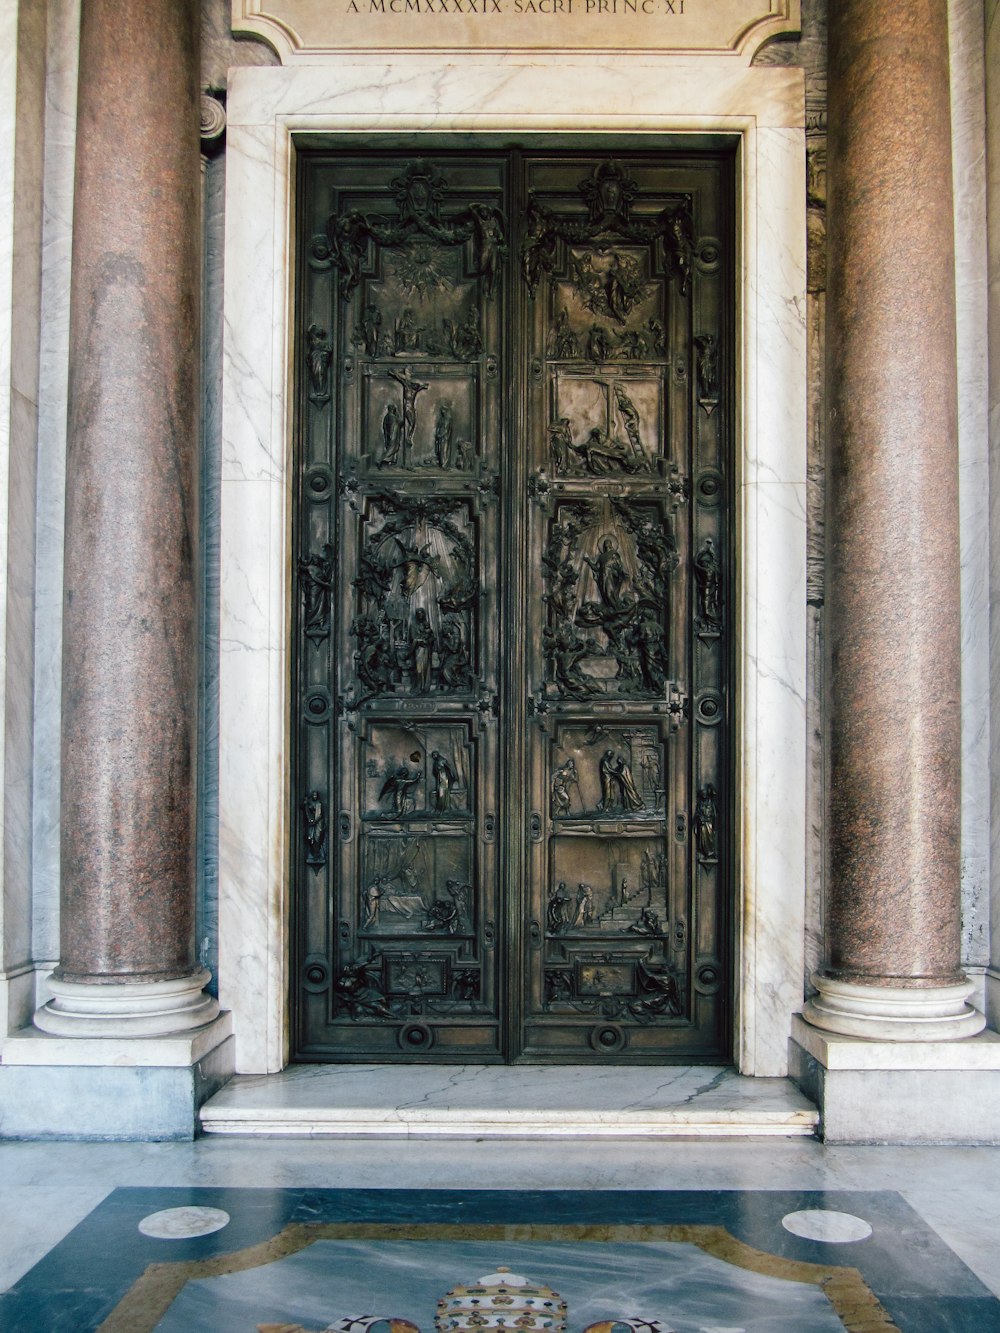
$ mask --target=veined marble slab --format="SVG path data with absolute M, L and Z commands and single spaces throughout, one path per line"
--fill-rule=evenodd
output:
M 818 1111 L 787 1079 L 742 1077 L 729 1068 L 706 1066 L 632 1068 L 602 1067 L 408 1066 L 300 1065 L 276 1075 L 237 1077 L 201 1108 L 202 1130 L 214 1134 L 428 1136 L 468 1137 L 738 1135 L 812 1135 L 817 1129 Z

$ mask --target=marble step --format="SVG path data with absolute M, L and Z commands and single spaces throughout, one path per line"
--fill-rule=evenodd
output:
M 204 1133 L 242 1135 L 520 1138 L 558 1136 L 810 1136 L 818 1132 L 819 1112 L 788 1079 L 742 1077 L 730 1068 L 703 1066 L 668 1067 L 490 1066 L 411 1066 L 297 1065 L 270 1076 L 237 1076 L 201 1108 L 201 1125 Z

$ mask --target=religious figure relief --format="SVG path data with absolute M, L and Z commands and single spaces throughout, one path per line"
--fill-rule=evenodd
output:
M 443 328 L 448 346 L 455 357 L 461 360 L 474 360 L 482 356 L 484 348 L 478 315 L 473 309 L 463 324 L 446 318 L 443 322 Z
M 692 825 L 697 853 L 699 860 L 706 862 L 714 862 L 717 858 L 717 818 L 716 791 L 712 782 L 698 788 L 696 809 Z
M 565 521 L 554 523 L 541 561 L 547 584 L 548 623 L 543 632 L 543 642 L 550 663 L 551 681 L 564 696 L 583 699 L 599 693 L 663 693 L 667 670 L 664 637 L 665 602 L 669 577 L 676 564 L 676 547 L 671 531 L 653 518 L 646 507 L 630 502 L 609 500 L 603 510 L 607 518 L 600 520 L 601 506 L 574 504 L 560 506 L 559 513 Z M 613 678 L 599 662 L 602 658 L 614 664 Z M 588 658 L 593 664 L 589 672 L 583 667 Z
M 715 552 L 713 538 L 706 538 L 703 545 L 696 555 L 693 562 L 693 570 L 697 587 L 699 614 L 698 629 L 711 633 L 719 633 L 722 625 L 721 568 Z
M 451 467 L 453 435 L 452 406 L 448 400 L 442 400 L 438 405 L 434 431 L 434 455 L 438 468 L 445 469 Z
M 578 801 L 579 799 L 579 778 L 575 759 L 571 757 L 554 772 L 551 782 L 550 811 L 553 818 L 569 816 L 572 810 L 571 788 L 575 788 Z
M 580 882 L 577 887 L 576 896 L 576 909 L 572 926 L 582 928 L 594 924 L 595 919 L 594 908 L 594 892 L 592 886 L 585 882 Z
M 309 400 L 316 406 L 321 406 L 330 401 L 330 368 L 332 357 L 332 348 L 327 339 L 327 330 L 312 322 L 307 329 L 307 359 L 310 388 Z
M 550 358 L 570 360 L 577 359 L 581 356 L 580 340 L 570 327 L 568 310 L 564 307 L 560 311 L 555 323 L 549 334 L 547 350 Z
M 630 933 L 658 938 L 664 934 L 658 914 L 649 907 L 642 907 L 638 920 L 627 927 Z
M 333 988 L 339 1007 L 353 1020 L 362 1020 L 374 1018 L 392 1019 L 396 1017 L 386 995 L 382 954 L 374 954 L 345 964 L 334 982 Z
M 608 361 L 622 361 L 635 362 L 661 359 L 665 354 L 665 334 L 662 322 L 653 315 L 637 327 L 626 327 L 616 331 L 594 321 L 577 332 L 572 326 L 568 309 L 562 306 L 548 335 L 546 347 L 548 359 L 570 361 L 586 359 L 598 365 Z
M 304 633 L 315 645 L 327 638 L 330 632 L 333 579 L 333 546 L 326 542 L 320 552 L 298 560 L 299 574 L 304 606 Z
M 314 868 L 325 866 L 327 862 L 327 821 L 323 801 L 318 791 L 313 789 L 302 799 L 301 808 L 303 818 L 306 855 L 306 864 Z
M 377 467 L 383 468 L 395 465 L 398 459 L 402 437 L 402 420 L 399 408 L 394 402 L 388 402 L 381 422 L 382 450 L 381 455 L 377 461 Z
M 599 364 L 608 359 L 611 351 L 611 342 L 607 331 L 595 322 L 591 326 L 587 336 L 586 349 L 586 355 L 592 361 Z
M 423 782 L 423 772 L 417 768 L 411 769 L 404 763 L 392 768 L 386 777 L 379 794 L 379 801 L 388 803 L 388 808 L 383 812 L 386 818 L 405 819 L 416 811 L 416 788 Z
M 640 1022 L 647 1022 L 659 1017 L 679 1017 L 684 1011 L 676 973 L 669 963 L 658 966 L 651 964 L 640 958 L 636 965 L 636 996 L 628 1005 L 631 1016 Z
M 469 502 L 460 498 L 413 499 L 383 495 L 372 497 L 371 508 L 382 513 L 381 525 L 372 510 L 354 584 L 361 602 L 350 630 L 358 643 L 353 662 L 366 697 L 405 690 L 417 694 L 450 693 L 469 688 L 472 676 L 470 641 L 472 615 L 478 596 L 474 548 L 469 531 Z
M 609 748 L 602 755 L 599 768 L 600 776 L 601 798 L 597 808 L 603 813 L 633 813 L 644 809 L 644 803 L 636 788 L 630 765 L 625 758 Z
M 560 416 L 548 426 L 548 433 L 553 469 L 557 475 L 572 476 L 576 475 L 605 476 L 621 473 L 631 475 L 652 472 L 654 464 L 647 454 L 642 441 L 642 420 L 634 399 L 621 384 L 609 380 L 597 379 L 590 382 L 597 407 L 604 422 L 604 426 L 591 426 L 583 438 L 576 441 L 574 429 L 569 416 Z
M 352 336 L 352 343 L 357 347 L 362 347 L 368 359 L 374 359 L 379 355 L 382 315 L 376 303 L 370 302 L 365 305 L 361 318 Z
M 613 251 L 608 255 L 595 256 L 590 250 L 570 257 L 570 278 L 583 305 L 597 315 L 609 317 L 621 325 L 625 324 L 635 305 L 652 290 L 652 284 L 645 279 L 635 255 Z
M 414 432 L 416 424 L 416 400 L 418 395 L 430 388 L 429 384 L 417 381 L 413 377 L 411 366 L 405 366 L 402 371 L 389 370 L 389 374 L 400 386 L 402 398 L 400 441 L 402 452 L 402 466 L 407 467 L 414 445 Z
M 431 754 L 431 770 L 432 778 L 431 807 L 435 813 L 446 814 L 451 810 L 451 793 L 458 780 L 454 769 L 448 759 L 435 749 Z
M 469 969 L 461 969 L 452 973 L 452 997 L 458 1001 L 474 1003 L 480 999 L 481 987 L 481 979 L 480 974 L 477 970 Z
M 550 893 L 547 904 L 546 917 L 547 931 L 549 935 L 557 935 L 566 931 L 570 925 L 570 909 L 572 901 L 572 897 L 565 882 L 561 880 Z
M 633 219 L 630 207 L 640 188 L 615 161 L 600 162 L 578 187 L 587 206 L 587 216 L 583 219 L 550 210 L 533 193 L 529 195 L 524 219 L 521 267 L 530 294 L 533 298 L 544 275 L 554 272 L 558 258 L 560 242 L 567 247 L 587 248 L 582 255 L 572 251 L 569 265 L 575 287 L 586 307 L 621 324 L 649 289 L 636 256 L 612 245 L 658 247 L 663 255 L 666 273 L 677 280 L 682 296 L 689 293 L 694 253 L 693 227 L 688 196 L 675 196 L 656 216 Z
M 709 334 L 702 334 L 693 339 L 697 352 L 697 374 L 699 389 L 699 404 L 710 417 L 719 401 L 718 345 L 714 336 Z
M 389 183 L 395 197 L 397 216 L 364 212 L 356 208 L 328 219 L 327 234 L 330 261 L 341 273 L 341 293 L 348 300 L 360 282 L 371 248 L 390 247 L 400 252 L 396 258 L 396 276 L 412 279 L 412 290 L 423 296 L 439 275 L 422 251 L 433 253 L 433 247 L 457 247 L 471 242 L 476 274 L 481 277 L 486 298 L 495 296 L 506 251 L 506 225 L 502 212 L 493 205 L 478 200 L 448 215 L 441 210 L 448 189 L 446 180 L 430 163 L 418 158 Z
M 447 879 L 446 884 L 446 897 L 437 896 L 430 907 L 423 925 L 423 929 L 430 932 L 441 931 L 450 935 L 458 934 L 462 929 L 469 927 L 472 886 L 455 879 Z

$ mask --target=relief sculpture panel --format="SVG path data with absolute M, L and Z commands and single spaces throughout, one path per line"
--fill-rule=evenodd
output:
M 450 148 L 416 159 L 390 149 L 302 155 L 297 425 L 299 490 L 295 519 L 294 949 L 296 1054 L 316 1060 L 546 1061 L 721 1060 L 728 1054 L 731 984 L 730 637 L 735 621 L 730 539 L 733 164 L 718 154 L 635 152 L 625 157 L 574 147 L 570 150 Z

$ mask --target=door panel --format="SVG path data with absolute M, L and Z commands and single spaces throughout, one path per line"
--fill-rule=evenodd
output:
M 729 545 L 727 492 L 730 409 L 720 368 L 730 362 L 729 163 L 721 157 L 508 152 L 442 152 L 423 162 L 396 153 L 304 155 L 300 171 L 301 252 L 298 317 L 303 349 L 298 404 L 297 594 L 295 767 L 298 850 L 294 902 L 296 1054 L 307 1059 L 644 1060 L 720 1058 L 728 1053 L 730 855 L 726 840 L 730 644 L 723 616 Z

